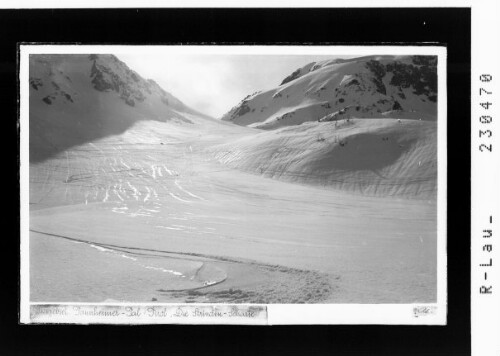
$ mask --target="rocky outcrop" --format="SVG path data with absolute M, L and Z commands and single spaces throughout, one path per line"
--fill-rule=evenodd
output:
M 301 75 L 301 69 L 298 69 L 295 71 L 290 75 L 285 78 L 280 85 L 286 84 L 287 83 L 297 78 Z
M 382 80 L 385 76 L 387 72 L 386 71 L 385 67 L 379 61 L 373 60 L 371 60 L 366 63 L 366 65 L 370 70 L 373 74 L 373 76 L 372 80 L 376 87 L 378 92 L 386 96 L 387 92 L 387 91 L 385 86 Z
M 147 100 L 148 96 L 157 95 L 163 105 L 169 106 L 173 106 L 177 109 L 186 109 L 185 105 L 161 88 L 155 81 L 143 79 L 138 73 L 132 70 L 123 62 L 113 55 L 96 54 L 92 54 L 84 57 L 89 61 L 90 69 L 88 73 L 91 86 L 96 90 L 102 92 L 111 92 L 116 93 L 121 100 L 126 104 L 133 107 Z M 75 93 L 71 92 L 72 85 L 72 81 L 69 75 L 59 68 L 55 69 L 50 59 L 46 59 L 42 58 L 37 58 L 38 63 L 46 67 L 46 75 L 48 75 L 50 82 L 44 83 L 44 79 L 35 76 L 31 77 L 29 82 L 32 89 L 38 91 L 40 87 L 47 85 L 53 90 L 40 100 L 49 105 L 60 99 L 72 104 L 75 99 Z
M 29 56 L 30 139 L 35 143 L 30 144 L 30 162 L 39 161 L 59 153 L 70 147 L 78 145 L 111 135 L 121 134 L 137 122 L 150 120 L 183 124 L 194 124 L 187 118 L 191 115 L 206 117 L 185 105 L 175 97 L 163 89 L 154 80 L 146 80 L 113 55 L 107 54 L 43 54 Z
M 92 84 L 95 89 L 101 91 L 113 91 L 117 92 L 125 103 L 134 107 L 136 102 L 143 102 L 146 97 L 142 90 L 135 85 L 141 81 L 141 80 L 146 83 L 146 88 L 148 82 L 143 79 L 135 72 L 129 69 L 126 64 L 118 60 L 115 56 L 111 55 L 112 60 L 117 67 L 122 73 L 116 72 L 108 65 L 99 62 L 99 55 L 90 55 L 89 58 L 93 62 L 90 74 Z
M 223 116 L 221 120 L 227 120 L 242 125 L 265 129 L 273 129 L 283 126 L 300 124 L 307 121 L 326 121 L 352 117 L 392 117 L 396 115 L 408 117 L 422 117 L 427 120 L 435 120 L 437 113 L 437 56 L 368 56 L 348 59 L 336 59 L 320 62 L 314 62 L 296 70 L 284 79 L 278 87 L 258 94 L 248 96 Z
M 41 79 L 40 78 L 36 78 L 30 77 L 29 80 L 30 85 L 33 89 L 38 90 L 39 87 L 43 86 L 43 83 Z
M 391 85 L 398 86 L 402 88 L 413 88 L 413 92 L 417 95 L 426 95 L 430 101 L 436 102 L 437 98 L 437 59 L 434 57 L 415 56 L 417 57 L 413 57 L 413 63 L 418 63 L 418 65 L 408 64 L 397 61 L 386 65 L 386 70 L 393 74 L 390 83 Z

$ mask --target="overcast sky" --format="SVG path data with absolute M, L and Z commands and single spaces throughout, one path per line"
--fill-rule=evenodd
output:
M 237 104 L 246 96 L 258 90 L 268 89 L 278 86 L 284 78 L 297 69 L 311 62 L 319 61 L 334 58 L 339 56 L 305 55 L 225 55 L 221 54 L 203 55 L 192 55 L 188 54 L 176 55 L 146 55 L 139 53 L 134 54 L 117 54 L 118 58 L 125 62 L 131 69 L 137 72 L 146 79 L 153 79 L 165 90 L 175 96 L 189 106 L 203 113 L 219 118 L 231 108 Z

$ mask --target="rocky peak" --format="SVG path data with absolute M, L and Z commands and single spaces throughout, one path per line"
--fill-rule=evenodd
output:
M 326 121 L 352 117 L 388 117 L 406 115 L 405 117 L 423 117 L 429 120 L 434 120 L 437 113 L 437 56 L 367 56 L 358 58 L 336 59 L 311 63 L 294 71 L 283 80 L 279 86 L 253 96 L 248 96 L 221 118 L 238 124 L 267 129 L 271 129 L 288 125 L 296 125 L 306 121 Z
M 113 91 L 119 94 L 121 99 L 127 104 L 134 107 L 136 102 L 143 102 L 146 98 L 146 94 L 152 94 L 151 85 L 148 81 L 139 76 L 136 72 L 131 70 L 128 66 L 113 55 L 101 55 L 91 54 L 88 59 L 92 61 L 92 65 L 90 73 L 91 81 L 94 88 L 99 91 Z
M 130 107 L 157 97 L 165 106 L 172 106 L 176 109 L 189 110 L 184 104 L 164 90 L 153 80 L 147 80 L 143 78 L 115 56 L 110 54 L 75 55 L 37 55 L 30 60 L 30 87 L 35 91 L 42 90 L 45 94 L 41 99 L 46 105 L 51 105 L 60 100 L 66 103 L 78 102 L 78 95 L 70 77 L 74 75 L 83 75 L 89 79 L 90 87 L 98 91 L 114 93 Z

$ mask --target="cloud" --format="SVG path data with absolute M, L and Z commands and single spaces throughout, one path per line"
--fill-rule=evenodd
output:
M 194 109 L 214 117 L 220 117 L 238 103 L 246 96 L 258 90 L 267 89 L 277 86 L 288 75 L 296 69 L 314 61 L 329 59 L 334 56 L 287 55 L 289 56 L 273 55 L 175 55 L 170 54 L 146 55 L 139 53 L 118 55 L 130 68 L 136 71 L 142 76 L 149 79 L 154 79 L 164 89 Z

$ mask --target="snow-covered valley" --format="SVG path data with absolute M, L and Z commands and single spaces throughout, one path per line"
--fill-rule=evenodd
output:
M 294 122 L 279 119 L 293 104 L 274 105 L 266 115 L 257 116 L 257 101 L 272 100 L 259 93 L 245 103 L 251 110 L 230 120 L 216 120 L 191 109 L 152 82 L 144 80 L 113 57 L 80 57 L 63 60 L 46 57 L 40 62 L 33 59 L 30 104 L 30 256 L 30 288 L 32 302 L 102 302 L 107 301 L 156 302 L 315 303 L 388 303 L 435 302 L 437 295 L 437 135 L 435 102 L 420 100 L 422 95 L 434 96 L 433 91 L 416 95 L 419 105 L 408 106 L 412 96 L 410 87 L 400 89 L 407 99 L 397 101 L 403 107 L 372 114 L 380 108 L 366 110 L 363 115 L 338 113 L 338 106 L 317 113 L 319 118 L 309 119 L 318 107 L 302 94 L 312 85 L 346 87 L 345 73 L 329 73 L 335 66 L 352 67 L 353 63 L 322 65 L 307 74 L 300 72 L 280 86 L 284 100 L 293 100 Z M 354 106 L 389 105 L 379 96 L 372 100 L 350 96 Z M 389 89 L 391 78 L 380 79 Z M 385 96 L 397 95 L 387 88 Z M 385 67 L 392 62 L 383 58 Z

